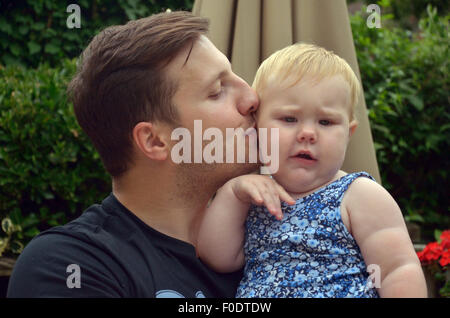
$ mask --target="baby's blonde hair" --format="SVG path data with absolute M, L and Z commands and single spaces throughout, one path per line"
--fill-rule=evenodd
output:
M 356 75 L 346 61 L 332 52 L 312 44 L 300 43 L 296 43 L 273 53 L 261 64 L 255 76 L 253 87 L 259 95 L 269 84 L 283 84 L 290 87 L 295 85 L 307 76 L 315 81 L 319 81 L 327 77 L 337 75 L 341 75 L 350 86 L 350 120 L 355 119 L 354 113 L 361 91 L 361 85 Z

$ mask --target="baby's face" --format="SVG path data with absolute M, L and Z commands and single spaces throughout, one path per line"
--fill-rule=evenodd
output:
M 346 149 L 349 139 L 356 127 L 356 121 L 350 121 L 350 88 L 347 82 L 340 76 L 333 76 L 317 82 L 304 79 L 292 87 L 285 88 L 277 84 L 269 85 L 260 95 L 260 106 L 256 116 L 258 128 L 279 128 L 279 170 L 272 176 L 289 192 L 294 194 L 308 192 L 321 187 L 332 180 L 336 176 L 344 161 Z

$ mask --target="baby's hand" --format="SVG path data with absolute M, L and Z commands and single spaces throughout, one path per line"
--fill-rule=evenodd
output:
M 275 216 L 280 221 L 284 215 L 282 215 L 280 199 L 291 205 L 295 203 L 295 200 L 274 180 L 268 176 L 258 175 L 244 175 L 239 177 L 238 177 L 231 180 L 231 187 L 234 194 L 240 201 L 247 203 L 252 203 L 256 205 L 265 205 L 270 213 Z

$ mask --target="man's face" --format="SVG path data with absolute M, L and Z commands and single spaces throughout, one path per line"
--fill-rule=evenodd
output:
M 176 108 L 179 120 L 179 125 L 188 129 L 191 133 L 192 139 L 194 139 L 194 120 L 202 120 L 202 134 L 208 128 L 218 128 L 222 133 L 223 139 L 223 154 L 227 153 L 225 147 L 232 141 L 226 139 L 226 128 L 242 128 L 244 131 L 255 124 L 253 114 L 259 106 L 259 99 L 251 87 L 243 80 L 232 72 L 230 63 L 224 54 L 217 49 L 207 37 L 202 36 L 192 45 L 187 47 L 177 55 L 165 69 L 170 79 L 178 82 L 178 87 L 172 101 Z M 208 165 L 215 168 L 210 171 L 212 177 L 223 174 L 230 178 L 253 170 L 257 167 L 253 164 L 238 164 L 235 160 L 233 164 L 222 164 Z M 199 169 L 205 169 L 206 163 L 197 164 Z M 248 150 L 248 137 L 246 137 L 246 153 Z M 195 148 L 191 148 L 193 157 Z M 190 167 L 196 169 L 196 164 Z M 204 145 L 210 142 L 206 141 Z

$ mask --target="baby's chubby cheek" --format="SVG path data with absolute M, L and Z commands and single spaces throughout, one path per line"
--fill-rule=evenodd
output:
M 280 161 L 280 144 L 279 129 L 277 128 L 258 127 L 258 146 L 259 162 L 262 164 L 261 171 L 262 174 L 268 174 L 272 175 L 277 173 L 279 169 Z

